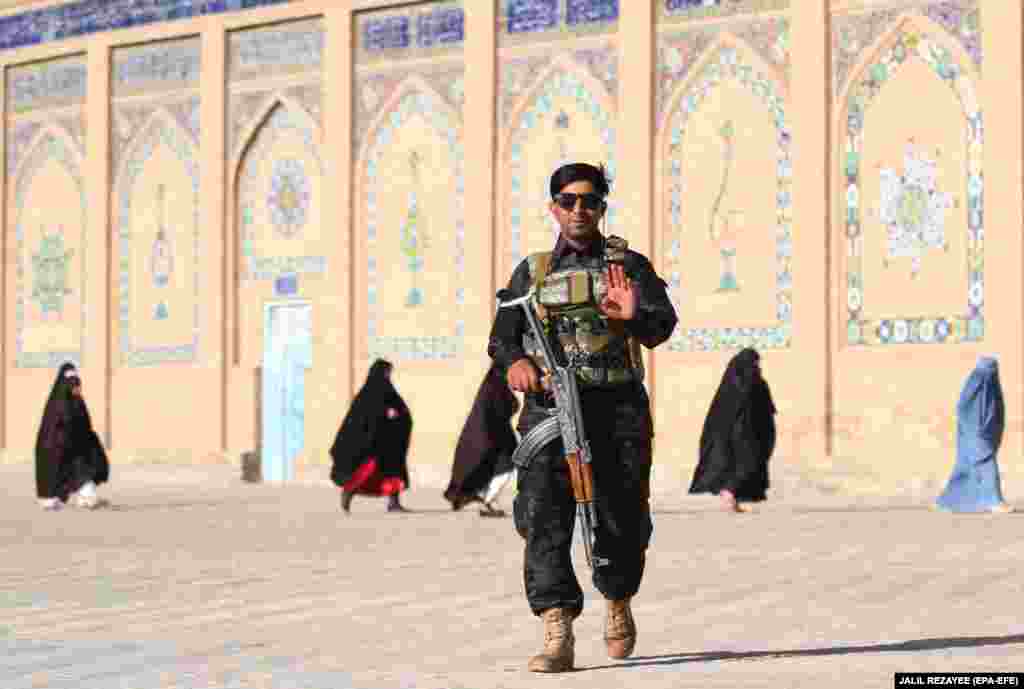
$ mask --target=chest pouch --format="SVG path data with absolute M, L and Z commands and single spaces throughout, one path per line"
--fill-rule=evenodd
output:
M 601 285 L 595 285 L 596 280 L 594 275 L 585 270 L 574 270 L 548 275 L 538 291 L 538 302 L 550 313 L 562 313 L 595 306 L 602 295 Z

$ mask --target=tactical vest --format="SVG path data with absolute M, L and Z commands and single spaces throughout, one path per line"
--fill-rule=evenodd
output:
M 527 258 L 529 270 L 537 291 L 538 315 L 545 330 L 552 338 L 556 358 L 566 357 L 559 363 L 576 365 L 580 386 L 603 387 L 644 380 L 644 369 L 639 342 L 626 331 L 622 321 L 610 320 L 598 309 L 608 290 L 606 271 L 608 263 L 623 263 L 628 242 L 621 238 L 610 235 L 606 240 L 604 256 L 584 260 L 582 265 L 549 272 L 553 252 L 534 253 Z M 527 354 L 542 371 L 547 371 L 541 350 L 529 329 L 523 337 L 523 347 Z

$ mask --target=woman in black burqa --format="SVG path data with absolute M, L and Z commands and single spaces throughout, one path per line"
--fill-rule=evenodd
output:
M 493 503 L 513 475 L 512 455 L 518 443 L 511 421 L 519 408 L 519 401 L 511 390 L 500 367 L 493 364 L 484 377 L 457 443 L 450 483 L 443 495 L 456 511 L 473 502 L 482 502 L 481 516 L 504 517 L 504 512 L 496 508 Z
M 60 368 L 45 407 L 37 436 L 35 451 L 35 472 L 37 496 L 42 507 L 49 510 L 58 509 L 71 498 L 73 505 L 92 509 L 106 503 L 96 497 L 96 486 L 109 481 L 109 463 L 100 439 L 93 429 L 88 409 L 81 392 L 81 380 L 74 364 L 66 363 Z
M 365 383 L 356 396 L 337 434 L 330 451 L 333 461 L 331 480 L 342 489 L 341 506 L 348 513 L 355 494 L 389 497 L 388 512 L 407 512 L 399 501 L 399 494 L 409 486 L 407 458 L 412 427 L 410 410 L 391 382 L 392 363 L 378 358 L 371 367 Z
M 769 484 L 768 462 L 774 450 L 776 439 L 775 416 L 776 410 L 769 387 L 761 375 L 760 356 L 754 349 L 746 348 L 733 357 L 729 363 L 706 417 L 700 440 L 700 457 L 689 493 L 718 493 L 726 511 L 746 511 L 739 503 L 765 500 Z

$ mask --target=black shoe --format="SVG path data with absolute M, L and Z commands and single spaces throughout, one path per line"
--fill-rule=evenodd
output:
M 387 508 L 387 512 L 410 512 L 400 504 L 397 493 L 393 495 L 389 496 L 389 500 Z
M 350 508 L 352 501 L 354 497 L 354 493 L 346 491 L 343 491 L 341 497 L 341 506 L 342 510 L 346 513 L 350 513 Z

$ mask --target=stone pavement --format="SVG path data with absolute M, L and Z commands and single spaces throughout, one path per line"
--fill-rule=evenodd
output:
M 1020 564 L 1024 556 L 1024 515 L 954 515 L 935 513 L 913 498 L 856 498 L 785 489 L 755 515 L 732 515 L 716 512 L 714 500 L 664 493 L 653 496 L 655 532 L 643 589 L 633 605 L 640 631 L 636 657 L 622 662 L 606 659 L 601 638 L 603 611 L 583 564 L 578 570 L 589 600 L 576 628 L 578 672 L 544 677 L 525 672 L 526 659 L 541 647 L 541 625 L 530 615 L 522 593 L 522 545 L 509 519 L 480 519 L 474 510 L 452 513 L 436 488 L 416 488 L 406 497 L 415 514 L 385 514 L 383 500 L 357 499 L 348 518 L 339 511 L 337 491 L 325 482 L 278 486 L 243 484 L 231 467 L 114 466 L 114 483 L 102 491 L 114 503 L 107 511 L 43 513 L 35 506 L 31 465 L 0 465 L 0 689 L 228 689 L 408 689 L 745 687 L 892 687 L 896 671 L 1024 671 L 1024 620 Z

